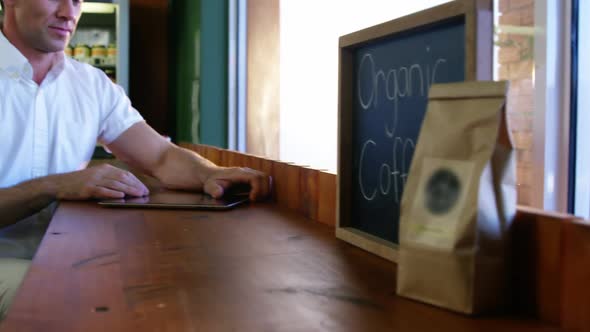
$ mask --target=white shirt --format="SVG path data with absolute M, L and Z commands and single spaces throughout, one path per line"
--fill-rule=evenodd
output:
M 0 32 L 0 187 L 8 187 L 33 178 L 83 169 L 91 158 L 97 142 L 105 144 L 109 144 L 133 124 L 143 119 L 132 106 L 123 89 L 115 84 L 100 70 L 64 56 L 58 64 L 54 65 L 40 86 L 32 80 L 33 75 L 32 68 L 27 60 Z
M 0 33 L 0 188 L 13 186 L 27 180 L 52 174 L 70 172 L 85 168 L 93 153 L 96 143 L 109 144 L 136 122 L 144 120 L 132 106 L 123 89 L 115 84 L 100 70 L 64 56 L 54 65 L 40 85 L 34 83 L 32 67 L 26 58 Z M 31 222 L 39 222 L 28 218 L 14 225 L 0 229 L 0 257 L 13 256 L 7 254 L 14 243 L 6 243 L 15 234 L 21 234 L 22 230 L 13 230 Z

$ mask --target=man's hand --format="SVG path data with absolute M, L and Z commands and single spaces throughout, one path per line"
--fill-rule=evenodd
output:
M 79 171 L 54 175 L 33 179 L 8 188 L 0 188 L 0 212 L 2 216 L 0 220 L 0 227 L 12 224 L 39 211 L 55 200 L 82 200 L 92 198 L 120 198 L 126 195 L 135 196 L 143 196 L 149 193 L 147 188 L 131 173 L 107 164 L 98 166 Z
M 221 167 L 216 165 L 202 156 L 192 151 L 177 146 L 169 142 L 144 122 L 138 122 L 129 128 L 114 141 L 107 146 L 118 159 L 130 166 L 158 179 L 167 189 L 202 191 L 216 198 L 220 198 L 228 189 L 235 185 L 244 184 L 250 186 L 250 197 L 252 201 L 261 200 L 271 192 L 271 178 L 263 173 L 249 168 Z
M 140 197 L 150 194 L 148 188 L 130 172 L 115 167 L 108 164 L 103 164 L 98 166 L 93 167 L 79 171 L 51 176 L 55 180 L 56 188 L 56 198 L 59 200 L 83 200 L 93 198 L 97 198 L 101 199 L 108 198 L 121 198 L 126 195 Z
M 270 194 L 272 187 L 272 178 L 259 171 L 248 168 L 230 167 L 217 167 L 207 178 L 204 183 L 203 191 L 215 198 L 219 198 L 223 196 L 224 192 L 231 187 L 240 184 L 246 184 L 250 186 L 249 198 L 253 201 L 258 201 L 263 199 Z

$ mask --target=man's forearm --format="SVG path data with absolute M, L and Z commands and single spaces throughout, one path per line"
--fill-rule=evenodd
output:
M 31 180 L 9 188 L 0 189 L 0 227 L 12 224 L 39 211 L 55 200 L 76 200 L 121 198 L 126 195 L 138 197 L 148 194 L 148 189 L 132 174 L 126 171 L 104 163 L 87 169 L 66 173 L 56 174 Z
M 15 223 L 22 219 L 34 214 L 45 207 L 56 199 L 55 188 L 48 176 L 21 183 L 13 187 L 5 188 L 0 189 L 0 227 L 4 227 Z
M 214 169 L 218 168 L 214 163 L 191 151 L 171 144 L 169 148 L 163 153 L 157 166 L 151 173 L 163 183 L 167 187 L 177 189 L 183 189 L 202 190 L 204 181 Z

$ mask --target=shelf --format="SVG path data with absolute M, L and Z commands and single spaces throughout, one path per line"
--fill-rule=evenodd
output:
M 100 69 L 105 70 L 111 69 L 115 71 L 116 71 L 116 65 L 96 65 L 92 64 L 92 66 L 93 66 Z

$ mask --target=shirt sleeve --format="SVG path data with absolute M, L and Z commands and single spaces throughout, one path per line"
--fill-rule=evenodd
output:
M 134 124 L 144 120 L 137 110 L 133 108 L 130 101 L 122 87 L 113 83 L 103 74 L 103 80 L 107 80 L 103 84 L 105 92 L 103 102 L 105 106 L 101 115 L 101 121 L 99 131 L 98 142 L 102 144 L 107 145 L 114 141 L 123 133 Z

